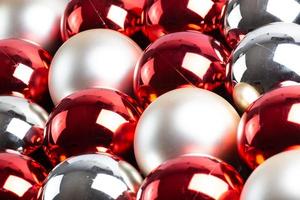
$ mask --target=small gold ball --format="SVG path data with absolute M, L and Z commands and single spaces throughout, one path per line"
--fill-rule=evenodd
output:
M 241 112 L 244 112 L 253 102 L 259 98 L 260 94 L 255 87 L 254 87 L 249 84 L 242 82 L 235 85 L 233 92 L 233 99 L 235 104 Z

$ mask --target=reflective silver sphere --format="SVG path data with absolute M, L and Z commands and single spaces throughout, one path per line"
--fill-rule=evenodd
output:
M 287 81 L 300 82 L 299 54 L 300 50 L 300 25 L 290 23 L 277 22 L 262 27 L 251 32 L 242 40 L 233 53 L 229 68 L 231 73 L 229 73 L 234 84 L 243 82 L 248 84 L 255 88 L 260 94 L 262 94 L 276 87 L 280 86 L 281 82 Z
M 126 162 L 107 154 L 87 154 L 70 158 L 64 161 L 51 171 L 43 187 L 40 199 L 43 200 L 79 200 L 83 199 L 94 200 L 98 199 L 101 200 L 134 200 L 134 198 L 142 181 L 142 179 L 138 172 L 129 164 Z
M 25 154 L 29 154 L 41 146 L 43 142 L 44 136 L 43 130 L 48 117 L 48 113 L 42 108 L 36 104 L 29 101 L 25 99 L 19 97 L 7 96 L 0 96 L 0 149 L 13 149 Z
M 235 46 L 240 40 L 243 36 L 251 31 L 268 24 L 274 22 L 300 23 L 300 0 L 230 0 L 226 8 L 225 14 L 224 27 L 226 38 L 229 44 Z

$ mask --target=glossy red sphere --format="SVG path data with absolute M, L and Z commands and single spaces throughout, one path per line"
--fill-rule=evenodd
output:
M 270 157 L 276 154 L 286 150 L 298 148 L 300 147 L 300 85 L 296 86 L 292 86 L 282 87 L 271 91 L 265 94 L 248 108 L 241 119 L 238 131 L 238 149 L 241 156 L 252 170 L 253 169 Z
M 137 200 L 205 200 L 238 200 L 243 184 L 243 180 L 233 167 L 225 163 L 211 157 L 191 155 L 187 156 L 183 156 L 166 162 L 150 173 L 144 181 L 137 196 Z
M 173 89 L 189 86 L 193 86 L 213 91 L 225 86 L 230 81 L 226 76 L 226 62 L 228 54 L 223 45 L 213 38 L 197 32 L 180 32 L 176 33 L 170 34 L 160 38 L 147 48 L 139 60 L 135 70 L 134 81 L 134 86 L 135 94 L 141 104 L 145 106 L 154 101 L 159 96 Z
M 91 29 L 100 28 L 107 28 L 115 30 L 123 33 L 129 36 L 141 29 L 141 15 L 143 8 L 145 0 L 72 0 L 68 4 L 63 17 L 62 22 L 61 33 L 64 40 L 66 40 L 72 36 L 82 31 Z
M 71 156 L 89 153 L 111 151 L 115 154 L 123 157 L 131 151 L 133 147 L 133 143 L 134 133 L 137 121 L 140 115 L 140 110 L 134 100 L 127 96 L 119 92 L 106 89 L 90 89 L 77 92 L 63 99 L 59 105 L 52 112 L 46 125 L 46 132 L 44 149 L 50 160 L 54 165 Z
M 15 39 L 7 39 L 5 40 L 0 40 L 0 94 L 10 94 L 24 97 L 38 103 L 44 104 L 49 98 L 48 85 L 48 68 L 50 64 L 52 57 L 44 50 L 40 47 L 32 43 L 23 40 Z
M 176 32 L 190 30 L 195 30 L 203 32 L 209 32 L 216 29 L 219 29 L 221 25 L 221 20 L 224 14 L 224 8 L 227 0 L 146 0 L 145 10 L 143 15 L 145 26 L 145 31 L 149 38 L 153 41 L 159 37 L 166 34 Z
M 40 164 L 28 157 L 19 154 L 13 151 L 2 151 L 0 154 L 0 199 L 7 200 L 36 200 L 40 188 L 43 182 L 47 175 L 46 171 Z

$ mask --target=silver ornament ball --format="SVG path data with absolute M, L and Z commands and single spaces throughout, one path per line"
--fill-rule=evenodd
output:
M 41 194 L 40 199 L 45 200 L 53 200 L 57 199 L 64 200 L 94 199 L 109 200 L 117 200 L 121 199 L 128 200 L 134 199 L 142 180 L 141 176 L 139 174 L 131 165 L 126 162 L 107 154 L 88 154 L 70 158 L 64 161 L 51 171 L 43 187 Z
M 141 116 L 136 129 L 134 143 L 134 150 L 138 165 L 144 174 L 146 175 L 159 165 L 165 161 L 185 154 L 197 153 L 210 155 L 219 158 L 228 162 L 234 164 L 237 159 L 236 146 L 236 136 L 237 128 L 240 118 L 238 114 L 228 102 L 216 94 L 206 90 L 195 88 L 184 88 L 171 91 L 161 96 L 148 107 Z
M 258 92 L 262 94 L 280 86 L 281 82 L 287 81 L 300 82 L 299 58 L 300 44 L 300 25 L 289 23 L 277 22 L 262 27 L 253 31 L 246 35 L 244 39 L 239 44 L 233 53 L 232 56 L 229 68 L 230 74 L 233 84 L 246 83 L 253 87 Z M 248 99 L 248 93 L 244 93 L 242 99 Z
M 46 122 L 48 118 L 48 113 L 42 108 L 38 105 L 27 100 L 19 97 L 7 96 L 0 96 L 0 149 L 11 149 L 16 150 L 22 153 L 27 154 L 31 153 L 42 145 L 44 137 L 43 130 Z
M 65 97 L 79 90 L 91 88 L 112 88 L 128 94 L 132 94 L 134 68 L 137 61 L 142 52 L 140 48 L 136 43 L 126 36 L 118 32 L 107 29 L 94 29 L 79 33 L 68 40 L 64 43 L 54 56 L 49 73 L 49 86 L 51 97 L 55 104 L 56 104 Z

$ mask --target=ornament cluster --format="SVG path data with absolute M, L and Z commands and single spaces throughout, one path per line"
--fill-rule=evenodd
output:
M 239 200 L 300 199 L 299 185 L 300 181 L 300 58 L 300 0 L 70 0 L 1 0 L 0 5 L 0 199 L 7 200 Z

